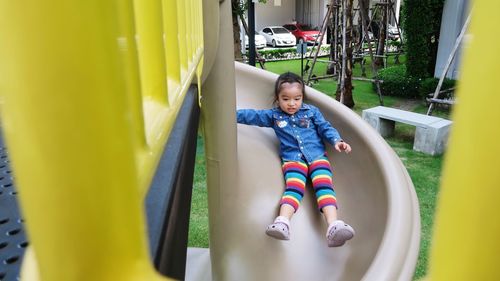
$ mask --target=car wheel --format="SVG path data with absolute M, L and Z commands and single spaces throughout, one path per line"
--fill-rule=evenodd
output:
M 274 40 L 272 40 L 272 47 L 275 48 L 276 48 L 276 41 Z
M 304 43 L 304 39 L 303 38 L 299 38 L 298 43 L 299 44 L 303 44 Z

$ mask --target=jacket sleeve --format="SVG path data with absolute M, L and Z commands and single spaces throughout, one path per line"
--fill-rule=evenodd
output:
M 324 139 L 328 141 L 330 144 L 334 145 L 338 142 L 343 140 L 342 139 L 339 133 L 323 116 L 319 109 L 315 108 L 314 109 L 314 114 L 313 121 L 316 126 L 318 134 Z
M 272 110 L 263 110 L 245 109 L 237 110 L 237 123 L 262 127 L 272 127 L 273 125 Z

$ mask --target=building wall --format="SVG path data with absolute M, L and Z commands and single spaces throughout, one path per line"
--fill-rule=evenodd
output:
M 330 0 L 281 0 L 281 6 L 274 6 L 276 1 L 274 0 L 268 0 L 267 3 L 255 3 L 256 30 L 260 30 L 263 26 L 276 25 L 281 25 L 295 21 L 313 26 L 314 27 L 320 28 L 327 10 L 327 5 Z
M 298 22 L 309 25 L 318 29 L 320 29 L 325 15 L 327 10 L 327 5 L 329 2 L 329 0 L 297 0 L 296 5 L 295 17 Z
M 310 25 L 314 27 L 320 28 L 327 10 L 327 6 L 330 2 L 330 0 L 283 0 L 279 1 L 273 0 L 268 0 L 267 3 L 255 3 L 256 25 L 256 29 L 259 30 L 264 26 L 275 25 L 282 25 L 294 21 Z M 399 16 L 399 12 L 401 0 L 393 0 L 395 5 L 394 7 L 397 17 Z M 358 7 L 358 0 L 353 0 L 353 7 Z M 281 2 L 281 6 L 275 6 L 276 2 Z M 353 13 L 356 15 L 354 19 L 357 23 L 357 13 Z
M 256 32 L 267 26 L 276 25 L 280 26 L 284 24 L 296 21 L 300 23 L 307 24 L 318 29 L 320 29 L 327 10 L 327 6 L 330 2 L 330 0 L 267 0 L 267 3 L 255 3 L 255 18 Z M 395 5 L 396 14 L 399 15 L 399 11 L 401 0 L 393 0 Z M 354 24 L 357 24 L 358 13 L 354 13 Z M 358 8 L 358 0 L 353 0 L 353 7 Z M 281 2 L 281 6 L 274 6 L 277 2 Z M 374 4 L 375 0 L 372 0 L 372 7 Z
M 455 44 L 457 38 L 467 18 L 469 11 L 469 0 L 446 0 L 443 10 L 439 42 L 438 51 L 434 76 L 437 77 L 441 77 L 451 52 Z M 456 79 L 459 77 L 459 69 L 461 58 L 462 46 L 460 46 L 448 71 L 447 72 L 446 77 Z
M 295 18 L 296 4 L 296 0 L 281 0 L 281 6 L 274 6 L 275 0 L 268 0 L 267 3 L 255 3 L 255 19 L 256 31 L 260 30 L 265 26 L 280 26 L 284 24 L 292 22 Z

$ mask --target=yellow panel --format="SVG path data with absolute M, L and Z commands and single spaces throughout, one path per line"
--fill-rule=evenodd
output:
M 119 15 L 131 10 L 130 3 L 123 1 L 118 7 L 114 1 L 80 1 L 55 1 L 33 2 L 27 5 L 21 2 L 0 2 L 1 21 L 0 32 L 5 40 L 0 46 L 2 95 L 4 99 L 2 120 L 20 194 L 20 201 L 26 220 L 32 246 L 35 252 L 40 270 L 40 280 L 62 281 L 81 280 L 83 275 L 86 280 L 134 280 L 139 274 L 157 281 L 161 279 L 154 271 L 150 263 L 146 238 L 142 199 L 139 193 L 135 154 L 137 142 L 130 116 L 130 101 L 124 80 L 128 73 L 119 48 L 124 47 Z
M 471 45 L 466 50 L 458 94 L 459 103 L 456 107 L 453 116 L 454 123 L 449 149 L 446 156 L 442 187 L 440 193 L 436 223 L 436 229 L 433 241 L 429 280 L 500 280 L 500 271 L 497 266 L 500 259 L 500 222 L 499 215 L 500 181 L 497 163 L 500 158 L 500 131 L 497 126 L 500 121 L 500 97 L 497 84 L 500 61 L 500 54 L 495 48 L 500 42 L 500 38 L 496 36 L 498 15 L 500 8 L 500 1 L 475 1 L 469 39 Z

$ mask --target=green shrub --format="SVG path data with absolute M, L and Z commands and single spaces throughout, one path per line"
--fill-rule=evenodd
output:
M 434 92 L 436 88 L 439 81 L 439 78 L 435 78 L 431 77 L 433 78 L 427 78 L 422 81 L 420 85 L 419 92 L 420 97 L 425 97 L 429 94 Z M 445 78 L 441 87 L 441 91 L 444 90 L 454 87 L 456 83 L 456 80 Z
M 380 84 L 382 95 L 391 96 L 395 96 L 413 98 L 417 97 L 419 94 L 419 86 L 420 80 L 412 77 L 407 76 L 406 69 L 406 65 L 398 65 L 379 70 L 378 74 L 376 77 L 376 79 L 384 81 Z M 372 85 L 375 87 L 375 84 Z
M 301 54 L 297 53 L 297 47 L 292 47 L 290 48 L 278 48 L 262 50 L 258 50 L 259 54 L 268 61 L 296 59 L 301 58 Z M 326 46 L 321 46 L 318 56 L 325 56 L 329 54 L 330 50 L 330 45 Z M 309 56 L 313 56 L 317 49 L 317 46 L 311 46 L 307 48 L 307 53 L 304 54 L 304 58 L 308 58 Z
M 292 54 L 296 52 L 296 49 L 294 48 L 275 48 L 277 49 L 273 49 L 260 51 L 258 52 L 263 56 L 267 58 L 286 58 L 288 54 Z

